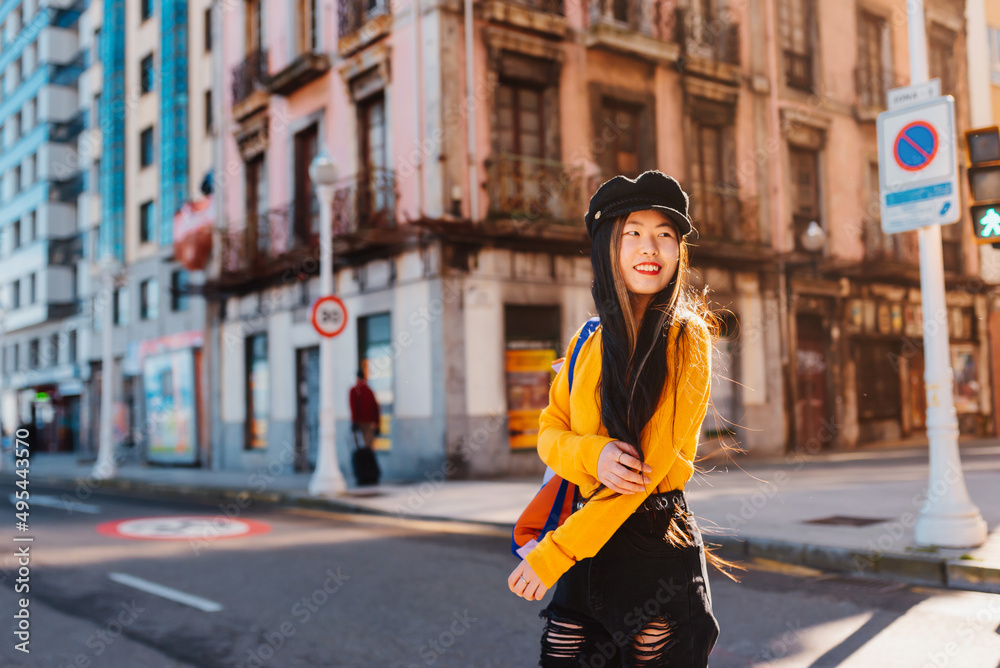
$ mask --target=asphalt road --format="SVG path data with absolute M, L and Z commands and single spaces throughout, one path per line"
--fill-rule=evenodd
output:
M 230 514 L 268 524 L 266 532 L 226 539 L 136 540 L 97 532 L 98 524 L 128 518 L 224 514 L 218 504 L 152 500 L 95 494 L 71 512 L 57 501 L 61 491 L 33 486 L 28 532 L 15 530 L 15 509 L 7 497 L 15 488 L 3 490 L 10 548 L 0 558 L 0 608 L 4 629 L 0 658 L 2 666 L 153 668 L 340 667 L 414 668 L 421 665 L 472 668 L 536 666 L 542 622 L 536 614 L 545 603 L 523 601 L 506 591 L 506 576 L 516 563 L 508 551 L 508 537 L 470 533 L 460 525 L 421 523 L 289 508 L 229 507 Z M 738 585 L 716 573 L 711 585 L 722 632 L 711 662 L 712 667 L 997 668 L 1000 664 L 1000 596 L 929 589 L 840 578 L 808 570 L 756 562 Z M 28 597 L 29 655 L 15 649 L 20 598 Z M 31 545 L 28 581 L 20 583 L 15 550 Z M 17 584 L 30 586 L 28 593 L 14 593 Z M 13 542 L 14 537 L 33 536 L 33 542 Z M 155 530 L 171 528 L 161 520 Z

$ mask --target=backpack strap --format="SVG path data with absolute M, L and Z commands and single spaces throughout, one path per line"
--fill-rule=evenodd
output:
M 584 342 L 591 336 L 600 324 L 600 320 L 597 315 L 587 321 L 584 325 L 579 336 L 569 361 L 568 380 L 570 392 L 572 390 L 575 362 Z

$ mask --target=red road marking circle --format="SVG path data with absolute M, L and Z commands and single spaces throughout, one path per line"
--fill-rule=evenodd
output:
M 346 327 L 348 319 L 346 307 L 342 301 L 337 296 L 329 295 L 316 300 L 312 309 L 311 320 L 313 326 L 316 331 L 322 335 L 331 338 L 341 334 Z M 334 330 L 325 330 L 318 320 L 319 314 L 327 303 L 333 303 L 338 307 L 342 315 L 340 325 Z
M 255 520 L 230 518 L 226 516 L 160 516 L 134 518 L 105 522 L 96 526 L 96 531 L 101 534 L 121 539 L 162 541 L 179 540 L 215 540 L 244 537 L 270 532 L 270 525 Z

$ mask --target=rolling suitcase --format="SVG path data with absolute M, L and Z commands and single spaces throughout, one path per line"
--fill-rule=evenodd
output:
M 380 471 L 376 456 L 372 449 L 359 442 L 359 434 L 357 430 L 353 430 L 353 434 L 356 448 L 352 454 L 352 463 L 354 475 L 359 486 L 379 484 Z

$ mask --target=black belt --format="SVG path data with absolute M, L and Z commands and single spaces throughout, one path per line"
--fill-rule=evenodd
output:
M 686 511 L 687 507 L 686 499 L 682 490 L 672 490 L 667 492 L 651 494 L 633 513 L 640 513 L 649 512 L 657 510 L 672 510 L 676 508 Z M 574 511 L 580 510 L 584 505 L 586 501 L 581 497 L 577 496 L 574 505 Z

